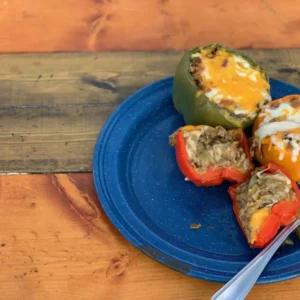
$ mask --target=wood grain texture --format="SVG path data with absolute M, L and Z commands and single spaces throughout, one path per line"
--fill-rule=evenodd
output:
M 96 138 L 103 124 L 116 107 L 133 92 L 152 82 L 174 74 L 175 68 L 182 54 L 181 52 L 113 52 L 115 53 L 46 54 L 0 55 L 0 145 L 1 149 L 0 172 L 76 172 L 90 171 L 94 147 Z M 300 60 L 300 50 L 249 50 L 244 52 L 266 67 L 270 76 L 281 79 L 296 85 L 300 86 L 299 72 Z
M 208 300 L 222 285 L 194 279 L 169 269 L 144 255 L 128 243 L 110 223 L 97 199 L 93 186 L 91 174 L 30 175 L 0 176 L 0 267 L 0 298 L 7 300 L 94 300 L 122 300 L 154 299 L 165 300 Z M 300 290 L 300 278 L 279 283 L 256 286 L 247 299 L 274 300 L 287 300 L 298 299 Z
M 270 48 L 279 47 L 283 48 L 300 46 L 300 7 L 298 1 L 290 0 L 254 0 L 250 2 L 246 0 L 209 1 L 199 0 L 152 0 L 148 1 L 132 0 L 55 0 L 47 1 L 25 0 L 0 0 L 0 16 L 1 22 L 0 41 L 0 52 L 36 52 L 67 51 L 148 50 L 185 49 L 196 44 L 203 44 L 219 41 L 233 47 L 244 48 Z

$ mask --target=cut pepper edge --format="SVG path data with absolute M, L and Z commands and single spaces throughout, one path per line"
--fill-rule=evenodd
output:
M 220 184 L 225 180 L 232 182 L 242 182 L 247 179 L 254 167 L 247 138 L 244 132 L 240 129 L 236 129 L 230 130 L 230 134 L 235 134 L 236 138 L 239 142 L 249 161 L 251 167 L 249 171 L 244 173 L 234 168 L 219 168 L 215 169 L 209 168 L 202 174 L 198 173 L 192 165 L 189 160 L 183 135 L 182 131 L 178 131 L 176 135 L 176 159 L 179 167 L 181 171 L 184 175 L 186 177 L 197 186 L 214 186 Z M 194 126 L 194 128 L 198 128 L 203 125 L 198 126 Z M 189 130 L 191 130 L 192 126 L 188 126 Z
M 291 181 L 292 189 L 295 193 L 296 197 L 296 201 L 288 201 L 282 200 L 273 206 L 270 214 L 257 234 L 256 239 L 254 243 L 249 243 L 251 247 L 256 248 L 262 248 L 266 246 L 276 235 L 280 227 L 286 226 L 296 219 L 297 215 L 297 212 L 300 207 L 300 191 L 298 186 L 295 181 L 292 180 L 289 174 L 285 169 L 280 167 L 273 163 L 270 163 L 262 167 L 262 169 L 269 173 L 273 173 L 277 171 L 280 171 L 286 175 Z M 238 223 L 247 239 L 247 235 L 244 229 L 242 221 L 240 220 L 239 211 L 237 204 L 236 197 L 236 190 L 239 184 L 229 186 L 228 192 L 232 200 L 233 204 L 233 210 L 236 217 Z

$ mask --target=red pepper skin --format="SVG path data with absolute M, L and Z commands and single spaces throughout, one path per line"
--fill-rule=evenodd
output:
M 267 169 L 266 173 L 273 173 L 279 170 L 285 174 L 291 181 L 292 185 L 292 188 L 296 195 L 296 201 L 281 201 L 276 204 L 272 207 L 270 215 L 267 218 L 265 222 L 257 234 L 256 241 L 252 244 L 249 245 L 254 248 L 262 248 L 266 246 L 275 236 L 280 228 L 289 224 L 297 217 L 297 213 L 300 208 L 300 191 L 295 181 L 292 180 L 290 176 L 286 170 L 270 162 L 269 164 L 261 168 L 262 170 Z M 244 232 L 242 223 L 239 216 L 239 211 L 236 198 L 236 191 L 239 184 L 230 186 L 228 191 L 233 203 L 233 210 L 240 227 Z M 244 231 L 245 237 L 246 235 Z
M 198 173 L 191 164 L 188 158 L 188 154 L 186 148 L 183 134 L 180 130 L 176 135 L 176 159 L 179 167 L 181 171 L 184 175 L 186 177 L 197 186 L 215 186 L 221 184 L 225 180 L 232 182 L 236 182 L 240 183 L 247 179 L 251 171 L 244 173 L 236 169 L 232 168 L 224 169 L 226 168 L 220 168 L 214 169 L 210 167 L 202 174 Z M 247 138 L 243 131 L 240 129 L 228 131 L 236 135 L 238 141 L 239 139 L 240 144 L 249 160 L 253 170 L 252 158 L 251 157 L 250 150 Z

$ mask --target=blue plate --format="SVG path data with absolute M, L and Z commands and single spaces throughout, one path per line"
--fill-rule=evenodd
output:
M 233 214 L 231 201 L 227 193 L 228 183 L 216 187 L 198 188 L 190 182 L 186 182 L 176 163 L 174 149 L 168 145 L 168 136 L 185 123 L 174 108 L 172 101 L 172 90 L 173 78 L 166 78 L 142 89 L 129 98 L 116 109 L 104 126 L 96 144 L 93 163 L 93 171 L 96 190 L 103 207 L 112 222 L 131 243 L 149 256 L 175 270 L 194 277 L 217 282 L 227 282 L 259 252 L 249 247 L 239 227 Z M 288 279 L 300 275 L 300 242 L 295 238 L 294 246 L 282 246 L 272 260 L 259 279 L 257 283 L 269 283 Z M 300 94 L 300 89 L 271 78 L 271 89 L 273 100 L 291 94 Z M 191 223 L 200 223 L 201 227 L 196 230 L 189 229 Z

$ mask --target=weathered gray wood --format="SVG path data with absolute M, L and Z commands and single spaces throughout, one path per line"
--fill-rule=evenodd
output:
M 73 172 L 90 171 L 93 150 L 96 138 L 104 122 L 117 105 L 138 89 L 152 82 L 168 76 L 173 75 L 176 65 L 182 54 L 181 52 L 113 52 L 109 53 L 82 53 L 30 54 L 0 55 L 0 145 L 1 149 L 0 172 Z M 290 50 L 249 50 L 244 52 L 264 66 L 270 76 L 300 86 L 300 50 L 292 49 Z

